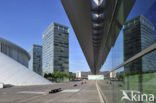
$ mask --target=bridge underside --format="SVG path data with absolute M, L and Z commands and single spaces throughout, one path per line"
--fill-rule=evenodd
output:
M 61 0 L 65 10 L 73 28 L 81 47 L 89 65 L 92 73 L 97 74 L 104 63 L 111 48 L 114 44 L 124 23 L 132 8 L 135 2 L 135 0 Z

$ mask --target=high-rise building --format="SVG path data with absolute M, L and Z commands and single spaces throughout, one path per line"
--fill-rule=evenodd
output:
M 151 45 L 155 42 L 154 37 L 154 25 L 144 17 L 145 16 L 140 15 L 128 21 L 124 26 L 124 61 L 125 61 L 131 57 L 145 49 Z M 148 72 L 152 71 L 156 68 L 155 61 L 156 53 L 154 52 L 149 54 L 148 54 L 137 60 L 125 66 L 125 70 L 130 73 L 135 73 L 140 71 L 140 70 L 144 72 Z
M 69 36 L 68 27 L 57 23 L 52 23 L 43 34 L 43 60 L 42 64 L 43 62 L 42 70 L 43 68 L 43 73 L 48 73 L 59 72 L 63 72 L 68 73 L 69 71 Z
M 30 69 L 35 72 L 41 75 L 42 75 L 42 46 L 38 45 L 32 45 L 32 47 L 30 49 L 29 53 L 31 57 L 30 61 L 29 62 L 29 69 Z

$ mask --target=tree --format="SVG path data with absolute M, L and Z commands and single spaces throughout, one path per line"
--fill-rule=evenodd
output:
M 68 74 L 64 72 L 55 72 L 53 73 L 46 73 L 45 72 L 44 77 L 48 79 L 48 80 L 55 81 L 61 80 L 61 81 L 66 78 L 70 79 L 70 80 L 74 78 L 75 77 L 71 74 Z
M 123 80 L 124 78 L 124 72 L 120 72 L 119 77 L 119 79 Z
M 71 74 L 69 74 L 68 77 L 70 80 L 74 78 L 75 77 Z
M 48 74 L 46 72 L 44 75 L 44 78 L 48 78 Z

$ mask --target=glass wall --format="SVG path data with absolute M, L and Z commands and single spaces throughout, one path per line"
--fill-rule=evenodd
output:
M 102 71 L 110 71 L 109 76 L 105 76 L 105 80 L 103 81 L 98 81 L 98 85 L 100 89 L 102 92 L 105 103 L 156 103 L 156 51 L 153 51 L 127 64 L 123 66 L 116 70 L 112 71 L 112 69 L 123 63 L 132 57 L 149 47 L 156 42 L 156 0 L 136 0 L 135 4 L 132 9 L 117 39 L 115 44 L 111 49 L 105 63 L 104 64 L 101 70 Z
M 152 64 L 147 66 L 146 65 L 143 61 L 147 61 L 148 61 L 147 57 L 151 57 L 156 57 L 156 50 L 146 55 L 131 62 L 124 66 L 114 71 L 111 72 L 113 72 L 117 75 L 114 76 L 114 78 L 108 78 L 103 81 L 98 81 L 99 86 L 104 95 L 104 96 L 106 103 L 156 103 L 156 62 L 154 64 L 154 62 L 152 63 L 149 61 Z M 138 67 L 138 68 L 134 70 L 133 67 L 133 66 Z M 155 58 L 154 58 L 151 60 L 154 60 L 155 59 L 155 62 L 156 60 Z M 147 63 L 149 62 L 145 62 Z M 143 63 L 144 65 L 142 65 Z
M 155 31 L 156 25 L 156 0 L 144 0 L 144 2 L 141 1 L 143 0 L 136 0 L 136 1 L 126 21 L 127 22 L 129 22 L 129 21 L 142 15 L 149 24 L 153 25 L 153 31 L 149 31 L 148 35 L 149 34 L 152 36 L 144 35 L 142 37 L 142 41 L 139 42 L 147 42 L 149 41 L 152 42 L 147 44 L 145 43 L 141 46 L 140 51 L 146 48 L 150 45 L 154 43 L 155 41 L 156 43 L 156 29 Z M 108 56 L 107 57 L 106 61 L 102 67 L 101 71 L 106 71 L 110 70 L 115 67 L 119 65 L 124 62 L 125 58 L 124 60 L 124 37 L 128 37 L 124 31 L 124 26 L 126 26 L 126 23 L 125 24 L 120 32 L 118 37 L 114 45 L 111 49 L 111 51 L 110 51 Z M 147 34 L 148 30 L 147 30 L 144 32 L 143 30 L 142 35 L 143 33 Z M 133 44 L 129 42 L 130 45 L 134 45 Z M 135 36 L 134 34 L 134 39 L 136 35 L 137 37 L 137 33 Z M 132 30 L 135 32 L 133 28 Z M 137 53 L 137 52 L 133 54 L 133 55 Z M 135 22 L 134 20 L 133 24 Z M 130 28 L 129 31 L 131 31 Z M 138 44 L 140 43 L 135 43 Z M 143 26 L 142 28 L 144 28 Z M 133 40 L 132 42 L 134 42 Z M 153 33 L 150 33 L 151 32 Z M 146 39 L 147 38 L 149 39 Z M 152 39 L 154 40 L 151 40 Z M 135 48 L 135 45 L 134 46 Z

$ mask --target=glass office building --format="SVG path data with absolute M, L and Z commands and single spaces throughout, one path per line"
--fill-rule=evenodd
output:
M 43 68 L 43 73 L 47 73 L 60 72 L 64 72 L 68 73 L 69 71 L 69 36 L 68 27 L 57 23 L 52 23 L 43 34 L 43 63 L 42 70 Z
M 31 57 L 30 61 L 29 62 L 29 69 L 30 69 L 35 72 L 39 74 L 40 75 L 42 75 L 42 46 L 38 45 L 32 45 L 32 47 L 30 49 L 29 53 Z
M 154 35 L 154 25 L 148 20 L 143 16 L 142 15 L 135 17 L 135 18 L 128 21 L 124 26 L 124 61 L 128 60 L 131 57 L 145 49 L 151 45 L 155 42 Z M 129 70 L 127 72 L 131 73 L 135 73 L 140 71 L 140 70 L 145 72 L 149 72 L 156 68 L 155 61 L 156 60 L 155 58 L 156 54 L 153 54 L 146 56 L 141 59 L 140 61 L 135 61 L 137 62 L 132 64 L 134 65 L 131 65 L 125 66 L 125 70 Z

